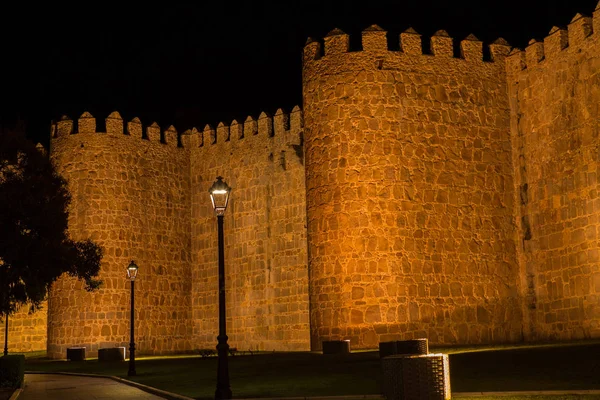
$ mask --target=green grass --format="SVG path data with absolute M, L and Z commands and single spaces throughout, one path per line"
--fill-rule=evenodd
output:
M 579 344 L 531 346 L 507 346 L 482 349 L 473 347 L 445 349 L 431 348 L 431 352 L 450 352 L 450 371 L 452 391 L 459 392 L 600 389 L 600 342 L 588 342 Z M 377 352 L 359 352 L 346 356 L 325 356 L 315 353 L 270 353 L 229 357 L 230 380 L 234 397 L 265 397 L 318 396 L 379 394 L 381 386 L 380 360 Z M 136 359 L 137 376 L 132 379 L 137 382 L 187 396 L 202 399 L 213 398 L 216 381 L 217 357 L 204 358 L 192 356 L 183 357 L 152 357 Z M 100 363 L 96 360 L 81 362 L 53 361 L 36 358 L 27 358 L 26 371 L 93 373 L 126 377 L 128 362 L 114 363 Z M 587 399 L 599 397 L 579 396 L 552 396 L 551 399 Z M 530 396 L 521 398 L 539 399 L 551 397 Z

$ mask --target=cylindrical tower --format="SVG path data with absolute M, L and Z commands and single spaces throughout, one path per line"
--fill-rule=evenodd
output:
M 461 42 L 461 58 L 455 58 L 452 39 L 442 30 L 431 39 L 431 54 L 422 54 L 421 37 L 412 28 L 400 35 L 401 51 L 388 51 L 386 32 L 374 25 L 363 32 L 362 51 L 348 52 L 349 36 L 335 29 L 324 40 L 324 55 L 320 43 L 309 40 L 304 50 L 303 80 L 311 320 L 311 347 L 318 350 L 323 340 L 350 339 L 353 348 L 374 348 L 379 341 L 428 337 L 432 343 L 478 343 L 520 340 L 521 321 L 513 214 L 513 188 L 508 103 L 503 59 L 510 48 L 502 43 L 491 45 L 491 61 L 483 61 L 482 43 L 472 35 Z
M 161 354 L 191 350 L 191 326 L 189 246 L 190 242 L 189 205 L 189 150 L 177 146 L 177 133 L 172 127 L 161 134 L 158 125 L 148 126 L 143 139 L 140 119 L 131 120 L 124 133 L 122 118 L 115 112 L 106 119 L 106 132 L 97 132 L 95 120 L 88 112 L 80 117 L 75 131 L 73 121 L 64 118 L 53 126 L 50 154 L 55 167 L 67 181 L 72 198 L 69 213 L 69 233 L 74 240 L 92 239 L 104 248 L 104 255 L 99 278 L 104 282 L 99 290 L 89 293 L 83 289 L 83 283 L 65 276 L 53 284 L 48 300 L 48 355 L 53 358 L 64 358 L 69 346 L 85 346 L 89 355 L 95 355 L 100 347 L 127 346 L 129 329 L 130 283 L 126 276 L 126 266 L 133 259 L 140 267 L 136 287 L 136 347 L 140 354 Z

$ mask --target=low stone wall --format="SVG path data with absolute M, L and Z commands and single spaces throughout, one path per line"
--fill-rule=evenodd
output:
M 32 314 L 29 313 L 29 306 L 25 306 L 9 317 L 8 349 L 9 353 L 39 351 L 46 350 L 47 336 L 47 312 L 46 303 L 43 303 L 42 309 Z M 5 317 L 1 316 L 0 345 L 4 349 Z

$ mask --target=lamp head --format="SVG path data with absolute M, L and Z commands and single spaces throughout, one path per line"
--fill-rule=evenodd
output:
M 132 260 L 128 266 L 127 269 L 127 275 L 130 280 L 133 281 L 136 279 L 138 271 L 138 267 L 133 260 Z
M 223 179 L 221 176 L 218 176 L 213 184 L 209 190 L 209 192 L 214 210 L 216 215 L 220 216 L 224 215 L 225 210 L 226 210 L 231 189 Z

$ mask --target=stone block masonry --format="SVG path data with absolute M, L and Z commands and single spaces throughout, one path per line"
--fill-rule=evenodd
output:
M 41 310 L 31 314 L 28 306 L 24 306 L 9 318 L 8 349 L 9 353 L 40 351 L 46 350 L 47 342 L 47 337 L 46 333 L 47 327 L 47 313 L 46 302 L 43 302 Z M 4 349 L 5 337 L 5 323 L 4 316 L 0 316 L 0 355 Z
M 598 244 L 600 223 L 600 202 L 598 198 L 599 149 L 600 57 L 600 34 L 597 23 L 600 19 L 600 10 L 596 9 L 593 20 L 578 13 L 565 30 L 554 27 L 542 42 L 532 41 L 525 51 L 514 51 L 508 59 L 508 78 L 511 107 L 511 134 L 513 139 L 516 201 L 521 234 L 517 242 L 521 255 L 522 281 L 525 291 L 524 313 L 525 317 L 524 332 L 528 340 L 559 340 L 593 338 L 600 337 L 600 249 Z M 596 29 L 591 31 L 594 20 Z
M 423 54 L 423 38 L 412 28 L 400 33 L 400 51 L 389 51 L 386 32 L 375 24 L 362 32 L 362 50 L 349 52 L 349 36 L 336 28 L 321 41 L 308 40 L 303 53 L 303 109 L 267 114 L 179 133 L 173 127 L 143 126 L 137 117 L 125 124 L 117 112 L 106 118 L 106 132 L 98 132 L 95 118 L 86 112 L 75 122 L 66 117 L 52 125 L 51 156 L 60 173 L 67 178 L 73 198 L 68 229 L 75 239 L 93 238 L 106 249 L 101 272 L 104 284 L 98 292 L 88 293 L 73 279 L 62 279 L 52 287 L 47 306 L 47 347 L 51 357 L 64 358 L 68 346 L 85 346 L 90 357 L 100 348 L 128 345 L 129 286 L 124 269 L 133 258 L 139 266 L 137 340 L 140 354 L 182 353 L 215 346 L 218 328 L 216 223 L 207 190 L 219 174 L 234 188 L 225 218 L 225 254 L 229 345 L 240 350 L 320 350 L 323 341 L 350 340 L 352 349 L 376 349 L 379 342 L 427 337 L 432 344 L 472 344 L 600 338 L 599 202 L 598 198 L 600 73 L 600 7 L 592 17 L 577 14 L 566 29 L 552 28 L 547 38 L 532 40 L 526 50 L 512 49 L 502 38 L 489 45 L 489 52 L 473 34 L 463 39 L 456 50 L 448 33 L 439 30 L 431 39 L 431 54 Z M 25 349 L 42 347 L 40 316 L 15 315 L 15 347 Z
M 353 348 L 374 348 L 381 341 L 427 337 L 434 343 L 458 344 L 519 341 L 521 337 L 521 314 L 515 244 L 513 184 L 507 89 L 503 57 L 493 62 L 482 61 L 482 44 L 472 34 L 460 44 L 464 59 L 421 54 L 421 38 L 413 29 L 401 34 L 402 52 L 389 51 L 384 41 L 374 41 L 374 36 L 385 38 L 385 32 L 375 25 L 363 33 L 363 51 L 348 52 L 349 36 L 336 29 L 326 37 L 323 55 L 318 42 L 309 43 L 305 49 L 303 80 L 305 122 L 307 206 L 311 309 L 311 347 L 318 350 L 323 340 L 351 339 Z
M 133 120 L 125 134 L 119 113 L 112 113 L 106 123 L 108 133 L 96 132 L 96 120 L 86 112 L 77 122 L 77 133 L 72 121 L 65 118 L 56 124 L 51 141 L 51 157 L 58 170 L 67 180 L 72 197 L 69 219 L 69 232 L 76 240 L 90 238 L 105 248 L 100 277 L 104 283 L 99 291 L 89 293 L 82 289 L 82 283 L 72 278 L 64 278 L 54 284 L 49 297 L 48 338 L 48 356 L 64 359 L 67 347 L 85 346 L 91 358 L 103 347 L 126 346 L 129 341 L 129 325 L 130 283 L 126 277 L 126 267 L 133 258 L 140 268 L 136 285 L 136 341 L 139 354 L 161 354 L 179 352 L 191 349 L 191 279 L 189 245 L 190 235 L 189 153 L 167 137 L 166 144 L 151 136 L 151 127 L 147 128 L 149 141 L 136 134 L 142 127 Z
M 217 175 L 223 175 L 233 189 L 226 221 L 227 296 L 230 344 L 242 350 L 308 350 L 308 280 L 306 246 L 304 173 L 301 111 L 297 108 L 289 115 L 279 110 L 272 118 L 263 113 L 257 120 L 250 118 L 243 124 L 219 125 L 215 131 L 208 126 L 203 132 L 184 132 L 179 140 L 175 127 L 163 131 L 154 123 L 144 128 L 137 118 L 125 124 L 116 111 L 106 119 L 107 133 L 96 132 L 96 118 L 85 112 L 76 123 L 65 117 L 53 126 L 50 156 L 60 172 L 67 180 L 73 197 L 68 230 L 75 239 L 92 238 L 105 249 L 100 278 L 105 282 L 98 292 L 87 293 L 75 279 L 63 278 L 54 284 L 49 298 L 48 349 L 50 357 L 64 358 L 68 346 L 85 346 L 91 358 L 102 347 L 127 346 L 129 339 L 129 283 L 124 270 L 132 258 L 140 267 L 136 287 L 136 343 L 139 354 L 162 354 L 188 352 L 214 345 L 218 330 L 216 221 L 209 200 L 208 189 Z
M 223 176 L 232 188 L 231 200 L 224 220 L 227 309 L 229 344 L 239 349 L 262 350 L 309 350 L 308 277 L 306 243 L 306 198 L 304 183 L 305 176 L 302 143 L 302 113 L 298 107 L 288 115 L 279 110 L 272 118 L 263 112 L 257 120 L 249 116 L 242 124 L 234 121 L 228 126 L 220 123 L 215 131 L 208 125 L 203 132 L 203 146 L 192 145 L 191 187 L 192 199 L 192 284 L 194 339 L 204 347 L 214 346 L 218 323 L 216 220 L 206 191 L 218 175 Z M 185 140 L 198 140 L 192 136 Z

